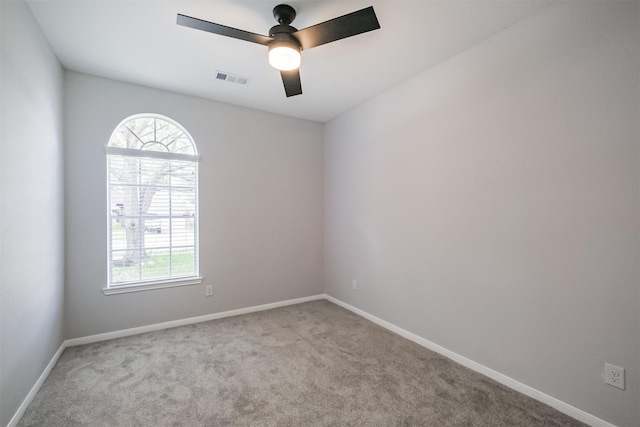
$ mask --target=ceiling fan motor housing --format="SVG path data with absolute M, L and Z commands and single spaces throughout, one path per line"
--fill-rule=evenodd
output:
M 298 30 L 288 25 L 278 25 L 271 28 L 269 32 L 269 36 L 276 42 L 281 41 L 287 41 L 295 43 L 300 48 L 300 44 L 296 37 L 292 34 Z
M 272 47 L 285 45 L 296 49 L 300 51 L 302 50 L 299 42 L 293 33 L 298 31 L 297 29 L 287 24 L 281 24 L 275 26 L 270 29 L 269 35 L 274 41 L 268 46 Z

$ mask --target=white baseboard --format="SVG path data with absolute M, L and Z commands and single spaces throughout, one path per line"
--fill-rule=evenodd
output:
M 432 342 L 331 296 L 326 294 L 311 296 L 261 305 L 172 321 L 89 336 L 65 340 L 55 354 L 6 427 L 15 427 L 49 375 L 66 347 L 87 344 L 122 337 L 213 320 L 277 308 L 316 300 L 325 299 L 381 326 L 428 349 L 438 353 L 464 366 L 482 374 L 508 387 L 546 404 L 576 419 L 594 427 L 615 427 L 614 425 L 522 383 Z
M 6 427 L 15 427 L 18 423 L 26 410 L 33 400 L 53 369 L 66 347 L 66 342 L 63 342 L 50 361 L 19 407 L 9 422 Z
M 379 318 L 329 295 L 325 294 L 324 297 L 329 301 L 365 318 L 382 327 L 422 346 L 446 357 L 462 365 L 486 376 L 512 389 L 552 407 L 559 411 L 593 427 L 615 427 L 614 425 L 580 409 L 576 408 L 569 404 L 535 389 L 514 379 L 478 363 L 443 347 L 417 335 Z
M 312 296 L 277 302 L 211 314 L 149 325 L 122 330 L 71 339 L 66 340 L 66 346 L 74 346 L 92 343 L 102 341 L 149 332 L 177 327 L 192 324 L 218 319 L 261 311 L 317 300 L 326 298 L 324 294 L 321 294 Z

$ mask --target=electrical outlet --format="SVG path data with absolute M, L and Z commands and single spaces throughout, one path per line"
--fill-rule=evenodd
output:
M 352 286 L 353 290 L 357 290 L 357 281 L 358 280 L 354 279 L 352 281 Z
M 610 385 L 625 390 L 625 369 L 608 363 L 605 363 L 605 383 Z
M 208 297 L 213 295 L 213 285 L 210 284 L 205 286 L 205 296 Z

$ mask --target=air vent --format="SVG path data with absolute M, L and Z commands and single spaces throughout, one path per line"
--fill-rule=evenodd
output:
M 216 79 L 221 80 L 228 82 L 242 85 L 246 85 L 250 82 L 250 78 L 248 77 L 233 74 L 225 72 L 220 71 L 216 71 Z

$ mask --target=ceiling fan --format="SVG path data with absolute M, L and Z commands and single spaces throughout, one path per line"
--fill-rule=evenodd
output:
M 299 30 L 290 25 L 296 17 L 296 12 L 294 8 L 285 4 L 279 4 L 273 10 L 273 14 L 278 24 L 269 29 L 269 36 L 254 33 L 180 14 L 177 15 L 177 24 L 192 28 L 267 46 L 269 50 L 269 62 L 272 66 L 280 71 L 287 97 L 303 94 L 302 90 L 299 69 L 301 58 L 301 51 L 381 28 L 372 6 Z

